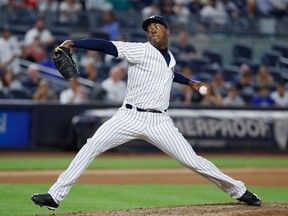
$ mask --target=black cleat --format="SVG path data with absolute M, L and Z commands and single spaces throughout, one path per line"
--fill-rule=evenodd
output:
M 246 190 L 246 191 L 242 196 L 242 197 L 237 200 L 245 202 L 247 205 L 256 206 L 260 206 L 262 202 L 260 198 L 255 194 L 250 192 L 251 191 Z
M 46 207 L 50 210 L 54 210 L 59 206 L 53 199 L 50 194 L 46 193 L 48 194 L 33 194 L 31 198 L 32 201 L 37 205 Z

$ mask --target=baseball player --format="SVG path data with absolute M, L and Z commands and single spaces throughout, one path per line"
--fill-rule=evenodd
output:
M 126 96 L 122 105 L 113 117 L 102 125 L 86 143 L 75 157 L 69 166 L 59 177 L 56 183 L 54 183 L 46 194 L 34 194 L 31 198 L 34 203 L 40 206 L 46 206 L 51 210 L 55 210 L 63 200 L 70 190 L 72 186 L 95 158 L 102 153 L 112 148 L 134 139 L 142 139 L 151 143 L 186 167 L 198 173 L 217 185 L 222 190 L 233 198 L 253 206 L 261 206 L 261 200 L 254 194 L 248 191 L 243 182 L 235 180 L 224 174 L 211 162 L 197 155 L 191 146 L 175 126 L 168 114 L 168 109 L 171 86 L 173 81 L 189 86 L 194 90 L 198 91 L 201 86 L 206 86 L 210 95 L 213 91 L 208 84 L 190 80 L 179 74 L 174 72 L 175 60 L 172 54 L 168 49 L 168 38 L 170 33 L 166 20 L 161 16 L 151 16 L 143 22 L 142 27 L 147 33 L 148 42 L 144 43 L 139 43 L 115 41 L 109 41 L 98 39 L 66 40 L 60 45 L 69 48 L 75 47 L 104 52 L 127 61 L 129 66 Z

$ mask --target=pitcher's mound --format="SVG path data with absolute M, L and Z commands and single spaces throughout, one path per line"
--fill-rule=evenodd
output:
M 85 213 L 80 212 L 78 213 L 69 213 L 57 214 L 57 216 L 170 216 L 224 216 L 222 215 L 229 216 L 272 216 L 288 216 L 288 203 L 282 203 L 272 202 L 270 203 L 264 203 L 259 207 L 248 206 L 244 204 L 238 203 L 216 204 L 195 205 L 187 206 L 168 207 L 158 208 L 145 208 L 126 210 L 112 211 L 108 211 Z

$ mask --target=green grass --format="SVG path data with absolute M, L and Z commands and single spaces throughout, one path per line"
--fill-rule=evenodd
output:
M 165 185 L 125 185 L 78 185 L 76 184 L 61 205 L 56 211 L 56 213 L 85 211 L 86 212 L 121 209 L 142 208 L 150 208 L 155 207 L 187 205 L 232 202 L 237 202 L 213 185 L 175 185 L 171 184 Z M 0 215 L 11 216 L 21 216 L 52 213 L 46 208 L 41 208 L 35 205 L 30 199 L 31 194 L 38 192 L 46 192 L 51 185 L 28 184 L 26 185 L 4 184 L 0 184 L 0 189 L 1 193 L 0 200 Z M 264 202 L 288 202 L 287 188 L 255 187 L 248 187 L 260 196 Z
M 151 184 L 147 185 L 131 185 L 127 184 L 119 185 L 89 185 L 75 184 L 69 194 L 56 213 L 85 211 L 86 212 L 108 210 L 156 207 L 215 203 L 236 202 L 213 185 L 179 185 L 181 184 L 174 185 L 170 184 L 160 185 Z M 23 216 L 45 214 L 52 214 L 48 209 L 35 206 L 30 199 L 31 195 L 36 192 L 42 193 L 47 191 L 51 185 L 37 184 L 27 184 L 23 185 L 17 184 L 0 184 L 0 189 L 1 193 L 0 200 L 0 215 L 11 216 Z M 91 164 L 90 169 L 108 169 L 175 168 L 183 167 L 170 157 L 121 157 L 99 157 Z M 57 169 L 66 169 L 73 157 L 66 157 L 36 158 L 22 157 L 18 158 L 14 157 L 2 157 L 0 160 L 0 170 L 34 170 Z M 288 167 L 288 160 L 284 158 L 269 158 L 257 157 L 253 158 L 233 157 L 206 157 L 219 167 Z M 287 188 L 257 187 L 248 187 L 254 192 L 261 196 L 264 202 L 288 202 Z
M 181 168 L 182 166 L 178 162 L 171 158 L 167 157 L 148 157 L 146 158 L 142 157 L 136 158 L 129 157 L 125 158 L 105 157 L 100 157 L 95 159 L 89 168 L 92 169 L 127 169 L 156 168 Z M 34 157 L 30 158 L 2 157 L 0 160 L 0 170 L 36 170 L 59 169 L 66 169 L 69 164 L 73 158 L 71 157 L 62 157 L 40 158 Z M 245 158 L 241 157 L 237 158 L 233 157 L 208 157 L 207 159 L 211 160 L 215 165 L 221 168 L 226 167 L 288 167 L 288 160 L 284 158 Z

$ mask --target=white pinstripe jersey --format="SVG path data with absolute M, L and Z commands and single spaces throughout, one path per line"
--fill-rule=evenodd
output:
M 168 67 L 163 55 L 153 46 L 148 42 L 144 43 L 140 43 L 113 41 L 113 43 L 116 47 L 118 51 L 118 58 L 127 60 L 129 66 L 128 73 L 128 78 L 126 94 L 124 102 L 140 108 L 147 109 L 149 108 L 163 111 L 168 108 L 169 105 L 170 93 L 174 75 L 173 71 L 176 63 L 172 53 L 168 51 L 171 59 Z

